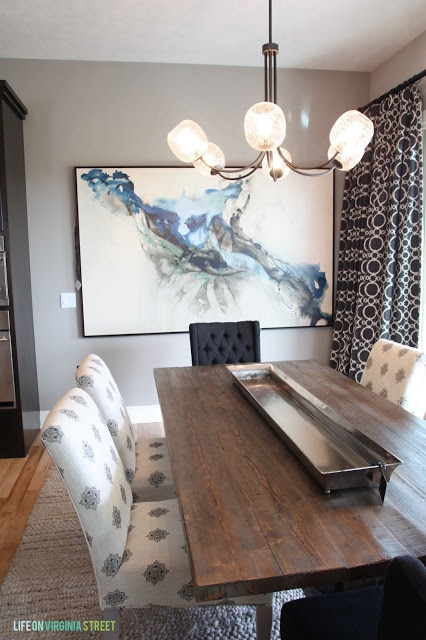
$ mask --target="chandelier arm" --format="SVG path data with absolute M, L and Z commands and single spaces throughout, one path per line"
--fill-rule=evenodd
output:
M 334 171 L 336 168 L 335 166 L 329 167 L 322 171 L 320 167 L 315 167 L 307 168 L 304 170 L 300 169 L 295 166 L 288 165 L 291 170 L 297 174 L 309 177 L 317 177 L 321 176 L 326 175 Z
M 244 175 L 240 173 L 239 175 L 235 176 L 230 176 L 222 172 L 224 171 L 228 172 L 229 170 L 226 169 L 222 170 L 212 170 L 212 175 L 219 175 L 222 179 L 230 181 L 235 181 L 244 179 L 248 177 L 258 170 L 258 166 L 251 168 L 251 170 L 244 174 Z M 239 171 L 243 171 L 246 169 L 244 168 L 240 169 L 242 170 L 237 170 L 237 172 Z
M 290 161 L 284 159 L 285 163 L 292 169 L 296 169 L 308 171 L 315 170 L 327 169 L 331 167 L 336 169 L 336 165 L 335 163 L 331 164 L 331 161 L 328 161 L 322 164 L 317 165 L 305 166 L 300 166 L 295 164 Z
M 338 152 L 331 158 L 326 161 L 325 163 L 318 165 L 302 167 L 295 164 L 287 159 L 284 155 L 279 146 L 277 150 L 281 158 L 284 162 L 291 170 L 308 176 L 313 175 L 307 172 L 312 171 L 319 171 L 323 169 L 325 170 L 324 172 L 316 175 L 323 175 L 332 171 L 338 167 L 338 161 L 334 162 Z
M 245 166 L 238 168 L 229 168 L 223 167 L 225 168 L 219 170 L 214 168 L 215 167 L 210 167 L 213 175 L 221 175 L 221 172 L 231 173 L 239 173 L 251 169 L 256 170 L 260 166 L 265 155 L 265 152 L 261 151 L 258 155 L 253 162 Z M 205 165 L 209 166 L 206 162 Z

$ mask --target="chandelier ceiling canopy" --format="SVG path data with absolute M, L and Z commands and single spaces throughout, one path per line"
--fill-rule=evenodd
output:
M 370 119 L 358 110 L 351 110 L 342 114 L 334 124 L 330 132 L 330 144 L 326 161 L 318 165 L 303 167 L 295 164 L 288 150 L 281 146 L 286 134 L 286 120 L 283 111 L 277 104 L 277 74 L 276 59 L 279 47 L 272 40 L 272 0 L 269 0 L 269 42 L 263 45 L 262 50 L 264 58 L 264 84 L 265 90 L 264 101 L 254 105 L 247 111 L 244 121 L 244 131 L 248 144 L 259 153 L 251 164 L 238 168 L 225 168 L 225 155 L 217 145 L 209 141 L 203 129 L 194 121 L 185 119 L 169 132 L 167 139 L 170 148 L 179 160 L 186 163 L 192 163 L 198 172 L 204 175 L 218 175 L 227 180 L 239 180 L 250 175 L 260 167 L 268 178 L 275 182 L 282 179 L 292 171 L 307 176 L 317 176 L 336 170 L 347 171 L 353 168 L 361 159 L 374 133 L 374 128 Z

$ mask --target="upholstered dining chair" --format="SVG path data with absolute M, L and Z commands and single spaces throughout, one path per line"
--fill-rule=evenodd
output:
M 234 364 L 260 362 L 261 358 L 260 347 L 260 325 L 258 321 L 252 321 L 231 322 L 191 323 L 189 329 L 192 365 Z
M 426 411 L 426 355 L 423 351 L 381 338 L 374 343 L 364 369 L 360 382 L 364 386 L 383 397 L 399 405 L 420 418 L 424 418 Z
M 69 390 L 50 411 L 42 427 L 41 438 L 58 469 L 82 526 L 91 558 L 98 587 L 100 609 L 107 610 L 104 617 L 117 619 L 117 608 L 141 608 L 151 606 L 184 607 L 203 606 L 194 596 L 183 527 L 176 499 L 133 503 L 131 488 L 112 436 L 96 404 L 86 391 L 77 387 Z M 205 602 L 206 605 L 253 605 L 257 606 L 259 639 L 266 640 L 270 638 L 272 619 L 272 594 L 262 594 L 226 600 Z
M 107 424 L 123 463 L 126 475 L 131 484 L 133 493 L 136 500 L 153 500 L 168 499 L 176 497 L 166 439 L 162 437 L 141 439 L 137 439 L 137 430 L 131 421 L 126 407 L 115 380 L 110 370 L 102 358 L 95 354 L 88 354 L 78 367 L 75 374 L 77 385 L 89 393 L 99 408 Z
M 407 639 L 426 640 L 426 568 L 419 559 L 413 556 L 399 556 L 390 561 L 386 574 L 384 584 L 313 596 L 286 603 L 282 606 L 280 631 L 282 640 L 398 640 Z

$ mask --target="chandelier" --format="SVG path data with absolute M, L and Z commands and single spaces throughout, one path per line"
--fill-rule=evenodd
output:
M 292 171 L 307 176 L 318 176 L 335 170 L 348 171 L 359 163 L 374 132 L 373 124 L 369 118 L 357 110 L 349 110 L 342 114 L 333 125 L 329 135 L 330 143 L 326 163 L 304 167 L 295 164 L 288 150 L 281 146 L 286 134 L 286 121 L 283 111 L 277 104 L 277 76 L 276 59 L 279 49 L 278 44 L 272 42 L 272 0 L 269 0 L 269 42 L 263 45 L 262 50 L 264 58 L 264 82 L 265 90 L 264 101 L 254 105 L 247 111 L 244 121 L 244 130 L 248 144 L 259 153 L 251 164 L 238 168 L 225 168 L 225 155 L 217 145 L 209 141 L 203 129 L 192 120 L 182 120 L 167 136 L 169 147 L 180 161 L 192 164 L 201 175 L 218 175 L 227 180 L 239 180 L 249 176 L 260 167 L 268 178 L 275 182 L 285 177 Z

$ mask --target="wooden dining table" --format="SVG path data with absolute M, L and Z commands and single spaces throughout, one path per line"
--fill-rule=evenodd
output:
M 328 366 L 314 360 L 274 362 L 279 369 L 352 424 L 362 433 L 402 460 L 391 476 L 383 503 L 376 487 L 340 489 L 326 493 L 306 467 L 242 392 L 227 365 L 154 368 L 154 373 L 180 509 L 184 525 L 196 599 L 205 600 L 335 583 L 383 575 L 390 558 L 412 553 L 426 562 L 426 423 Z

